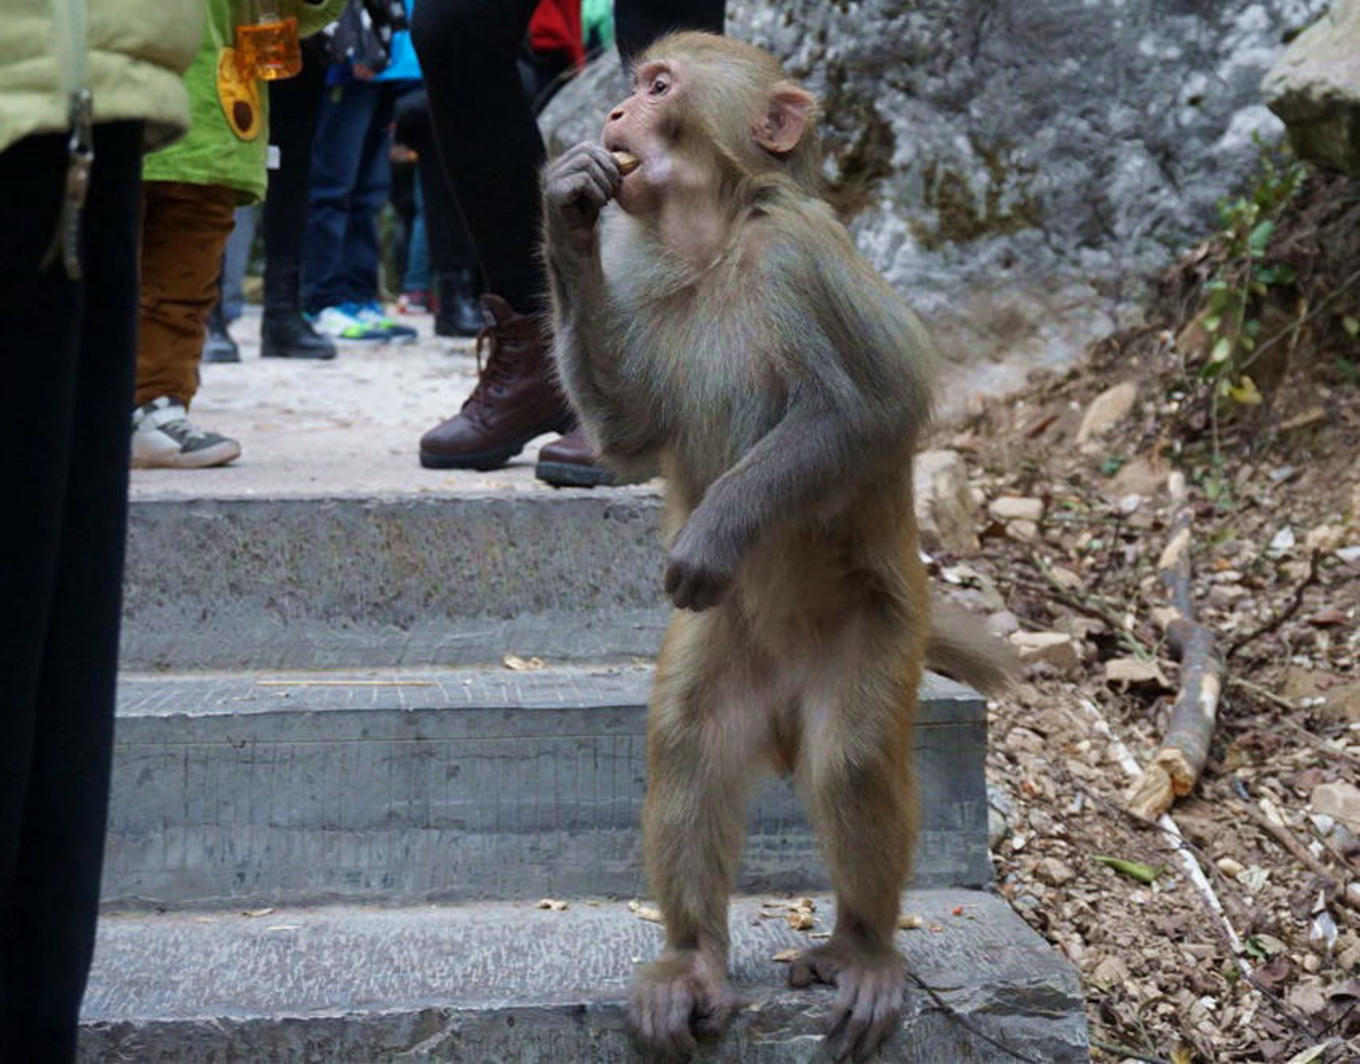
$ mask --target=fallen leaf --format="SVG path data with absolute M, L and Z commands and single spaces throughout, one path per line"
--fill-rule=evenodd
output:
M 923 917 L 917 914 L 903 914 L 898 917 L 897 924 L 898 929 L 909 930 L 921 929 L 924 925 Z
M 1163 871 L 1163 867 L 1153 867 L 1141 862 L 1131 861 L 1113 857 L 1100 855 L 1093 855 L 1090 860 L 1107 865 L 1116 871 L 1137 881 L 1148 885 L 1152 884 Z
M 789 963 L 796 959 L 801 954 L 802 950 L 795 948 L 790 948 L 779 951 L 770 958 L 775 962 L 782 963 Z
M 815 927 L 815 918 L 812 913 L 806 910 L 798 909 L 788 913 L 786 919 L 790 928 L 794 930 L 809 930 Z
M 1296 1054 L 1289 1059 L 1285 1064 L 1310 1064 L 1320 1058 L 1322 1054 L 1338 1043 L 1334 1038 L 1308 1048 Z
M 563 900 L 548 898 L 543 898 L 537 903 L 537 908 L 555 911 L 566 911 L 569 907 L 569 903 Z
M 263 908 L 243 911 L 242 915 L 249 917 L 262 917 L 271 914 L 276 910 L 272 907 Z
M 516 671 L 534 671 L 543 669 L 546 665 L 541 658 L 535 657 L 526 660 L 512 653 L 507 653 L 503 658 L 503 664 L 509 669 Z
M 636 900 L 630 900 L 627 905 L 629 911 L 633 913 L 640 919 L 656 923 L 662 923 L 663 919 L 659 910 L 655 908 L 644 906 Z

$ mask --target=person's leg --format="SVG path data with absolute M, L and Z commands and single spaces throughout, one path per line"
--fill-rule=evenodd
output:
M 152 181 L 144 183 L 139 327 L 131 457 L 133 466 L 191 468 L 225 464 L 241 454 L 238 442 L 216 434 L 198 431 L 187 419 L 187 411 L 198 388 L 200 359 L 208 316 L 216 300 L 222 252 L 233 223 L 236 192 L 224 186 Z
M 296 77 L 269 82 L 271 143 L 279 150 L 278 166 L 269 171 L 267 192 L 262 214 L 264 249 L 264 310 L 261 327 L 261 357 L 335 358 L 336 346 L 328 339 L 317 334 L 301 315 L 300 282 L 302 249 L 307 221 L 312 144 L 325 86 L 326 63 L 323 45 L 313 37 L 302 41 L 303 70 Z
M 340 283 L 346 294 L 345 301 L 361 304 L 375 303 L 380 297 L 381 245 L 379 235 L 379 216 L 391 192 L 391 165 L 390 161 L 392 98 L 391 87 L 380 83 L 368 83 L 359 87 L 369 96 L 364 106 L 370 116 L 360 145 L 350 193 L 342 250 L 342 274 Z
M 719 34 L 723 33 L 725 18 L 725 0 L 617 0 L 615 7 L 615 34 L 620 53 L 626 64 L 659 37 L 676 30 L 702 30 Z
M 218 296 L 218 280 L 223 250 L 233 224 L 236 194 L 225 186 L 149 181 L 144 184 L 139 335 L 135 405 L 142 405 L 157 397 L 170 396 L 188 408 L 198 388 L 199 362 L 208 315 Z
M 0 746 L 0 1061 L 73 1061 L 78 1012 L 93 949 L 107 804 L 127 486 L 127 410 L 131 397 L 136 324 L 138 203 L 143 132 L 141 122 L 96 126 L 94 167 L 84 215 L 83 282 L 67 280 L 58 264 L 41 273 L 36 267 L 54 224 L 67 156 L 65 135 L 30 137 L 0 154 L 0 231 L 0 297 L 12 328 L 3 342 L 12 385 L 24 398 L 0 425 L 0 484 L 8 497 L 24 500 L 24 520 L 7 522 L 0 534 L 0 594 L 8 608 L 0 623 L 0 687 L 5 693 L 0 719 L 6 735 Z
M 377 97 L 371 86 L 353 83 L 328 88 L 324 95 L 312 149 L 309 203 L 302 258 L 303 309 L 313 315 L 347 301 L 349 296 L 344 264 L 345 245 L 356 180 Z
M 542 310 L 547 286 L 538 252 L 540 213 L 538 175 L 547 156 L 515 63 L 537 0 L 448 0 L 417 5 L 412 20 L 412 38 L 422 63 L 438 151 L 490 291 L 504 298 L 518 315 Z
M 253 206 L 238 207 L 234 215 L 235 224 L 227 243 L 223 258 L 221 284 L 221 299 L 225 320 L 230 323 L 240 317 L 245 300 L 243 289 L 244 279 L 248 269 L 257 226 L 257 208 Z
M 419 170 L 414 175 L 413 189 L 414 211 L 410 222 L 405 263 L 401 286 L 403 293 L 421 293 L 428 301 L 428 294 L 432 286 L 428 236 L 425 218 L 424 198 Z

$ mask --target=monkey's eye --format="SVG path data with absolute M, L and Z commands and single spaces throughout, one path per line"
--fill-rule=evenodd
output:
M 649 95 L 654 96 L 660 96 L 665 94 L 668 90 L 670 86 L 670 80 L 664 75 L 659 75 L 651 80 L 647 90 Z

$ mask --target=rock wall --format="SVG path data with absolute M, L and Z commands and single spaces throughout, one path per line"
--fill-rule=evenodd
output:
M 1213 224 L 1215 203 L 1250 173 L 1257 155 L 1254 133 L 1276 140 L 1282 127 L 1261 101 L 1260 82 L 1289 37 L 1325 10 L 1324 0 L 789 0 L 776 2 L 729 2 L 728 33 L 774 51 L 824 102 L 828 169 L 860 248 L 919 309 L 950 356 L 966 365 L 969 388 L 1003 389 L 1032 365 L 1067 360 L 1133 309 L 1144 278 Z M 559 94 L 542 117 L 550 148 L 598 136 L 606 108 L 624 88 L 616 57 L 604 58 Z

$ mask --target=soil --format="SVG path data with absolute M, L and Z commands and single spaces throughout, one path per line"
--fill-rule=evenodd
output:
M 937 428 L 931 445 L 963 453 L 981 506 L 1008 494 L 1042 501 L 1040 521 L 983 518 L 980 552 L 966 557 L 935 554 L 932 571 L 956 599 L 987 614 L 995 631 L 1065 632 L 1072 641 L 1025 669 L 1016 690 L 992 705 L 989 780 L 994 809 L 993 851 L 1001 890 L 1021 915 L 1080 969 L 1097 1061 L 1360 1061 L 1360 793 L 1346 790 L 1360 781 L 1360 346 L 1360 181 L 1312 176 L 1283 213 L 1261 261 L 1289 264 L 1293 279 L 1252 295 L 1250 314 L 1260 322 L 1255 359 L 1239 351 L 1230 382 L 1243 402 L 1218 392 L 1205 320 L 1205 283 L 1234 269 L 1226 239 L 1209 239 L 1161 278 L 1141 325 L 1093 344 L 1084 363 L 1064 372 L 1034 374 L 1024 390 Z M 1157 571 L 1173 512 L 1166 479 L 1178 470 L 1186 479 L 1193 524 L 1191 578 L 1196 619 L 1210 628 L 1225 677 L 1208 758 L 1197 785 L 1169 810 L 1174 826 L 1134 818 L 1125 805 L 1133 775 L 1157 750 L 1182 678 L 1157 612 L 1168 605 Z M 1137 387 L 1132 410 L 1079 444 L 1079 428 L 1097 395 L 1126 382 Z M 1222 914 L 1190 877 L 1187 859 L 1201 869 Z M 1264 401 L 1255 404 L 1238 371 L 1251 375 Z

